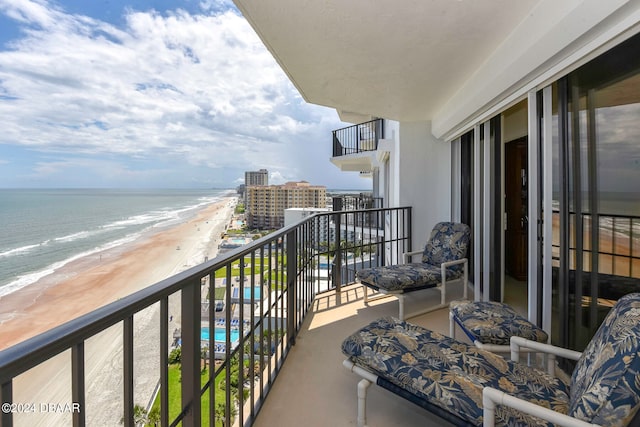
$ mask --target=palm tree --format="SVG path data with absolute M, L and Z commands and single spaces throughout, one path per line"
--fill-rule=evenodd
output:
M 160 408 L 157 406 L 150 411 L 149 412 L 147 416 L 147 420 L 150 425 L 156 426 L 160 423 L 161 419 L 160 412 Z
M 203 359 L 204 365 L 202 371 L 204 372 L 207 368 L 207 362 L 209 359 L 209 349 L 205 347 L 202 347 L 201 350 L 201 359 Z
M 142 406 L 138 404 L 135 404 L 133 410 L 133 420 L 135 426 L 143 426 L 148 422 L 148 418 L 146 409 Z M 119 422 L 124 425 L 124 415 Z
M 226 415 L 226 410 L 224 402 L 217 402 L 215 408 L 214 418 L 216 426 L 219 423 L 225 427 Z M 234 407 L 230 407 L 230 417 L 233 424 L 233 419 L 237 416 L 238 410 Z

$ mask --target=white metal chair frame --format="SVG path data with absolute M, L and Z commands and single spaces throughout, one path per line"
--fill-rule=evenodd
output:
M 446 300 L 446 287 L 447 285 L 446 272 L 447 267 L 463 264 L 463 274 L 462 278 L 451 280 L 451 282 L 461 280 L 463 284 L 463 298 L 467 300 L 468 294 L 468 258 L 460 258 L 462 259 L 446 262 L 441 264 L 441 281 L 439 285 L 431 287 L 417 289 L 413 291 L 387 291 L 383 289 L 376 290 L 377 296 L 369 297 L 368 293 L 368 286 L 363 283 L 364 293 L 364 302 L 367 306 L 369 302 L 392 296 L 398 298 L 399 304 L 399 319 L 403 320 L 433 311 L 448 307 Z M 441 294 L 441 300 L 440 304 L 409 313 L 405 315 L 405 294 L 425 290 L 438 290 Z M 410 263 L 412 256 L 419 255 L 423 255 L 423 250 L 404 253 L 403 258 L 405 264 Z

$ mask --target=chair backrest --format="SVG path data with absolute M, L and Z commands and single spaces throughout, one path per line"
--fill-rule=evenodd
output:
M 470 228 L 466 225 L 461 223 L 447 222 L 440 222 L 435 225 L 423 252 L 422 261 L 424 263 L 435 265 L 439 265 L 444 262 L 458 260 L 466 257 L 468 247 L 470 240 Z
M 572 376 L 570 388 L 570 396 L 569 415 L 592 423 L 609 426 L 627 426 L 640 408 L 640 292 L 623 296 L 610 311 L 579 359 Z

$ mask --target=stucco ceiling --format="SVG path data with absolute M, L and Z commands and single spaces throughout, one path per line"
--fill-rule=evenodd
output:
M 357 118 L 353 113 L 406 121 L 429 120 L 437 111 L 470 77 L 500 45 L 537 4 L 539 0 L 403 0 L 399 1 L 331 0 L 235 0 L 237 5 L 293 82 L 306 101 L 338 109 L 344 121 Z

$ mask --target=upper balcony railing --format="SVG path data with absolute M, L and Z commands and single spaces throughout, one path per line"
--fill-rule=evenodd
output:
M 337 157 L 351 154 L 355 154 L 368 151 L 377 151 L 379 139 L 383 138 L 383 119 L 376 119 L 371 121 L 347 127 L 333 131 L 333 157 Z
M 332 211 L 351 210 L 356 210 L 382 208 L 383 206 L 383 197 L 374 197 L 369 193 L 361 193 L 357 195 L 332 196 Z
M 159 420 L 162 426 L 227 425 L 251 426 L 278 374 L 316 295 L 350 282 L 358 269 L 393 262 L 403 253 L 411 250 L 411 207 L 321 213 L 313 216 L 174 276 L 0 352 L 0 396 L 3 406 L 0 422 L 2 427 L 37 423 L 21 404 L 21 375 L 30 371 L 30 381 L 42 373 L 37 368 L 54 358 L 66 360 L 62 383 L 70 384 L 69 399 L 78 410 L 65 414 L 69 418 L 43 421 L 49 425 L 73 425 L 98 424 L 94 416 L 89 373 L 96 368 L 86 352 L 94 337 L 109 331 L 117 334 L 122 341 L 121 364 L 109 361 L 110 375 L 122 377 L 122 390 L 103 390 L 121 399 L 117 406 L 123 412 L 112 414 L 110 421 L 120 418 L 125 426 L 134 426 L 137 421 L 135 380 L 144 375 L 157 382 L 156 395 L 144 398 L 159 403 Z M 159 334 L 155 345 L 146 345 L 143 352 L 156 353 L 159 363 L 146 372 L 134 356 L 134 348 L 140 349 L 141 334 L 135 326 L 143 310 L 155 310 L 157 323 L 152 325 Z M 179 344 L 180 353 L 177 377 L 170 375 L 170 359 L 174 359 Z M 170 302 L 178 305 L 180 314 L 170 317 Z M 34 379 L 44 386 L 50 379 L 45 375 Z M 181 329 L 170 330 L 169 325 L 178 321 Z M 214 338 L 214 331 L 223 333 L 224 338 Z M 102 391 L 106 384 L 98 384 L 98 389 Z M 178 403 L 169 397 L 178 395 Z

